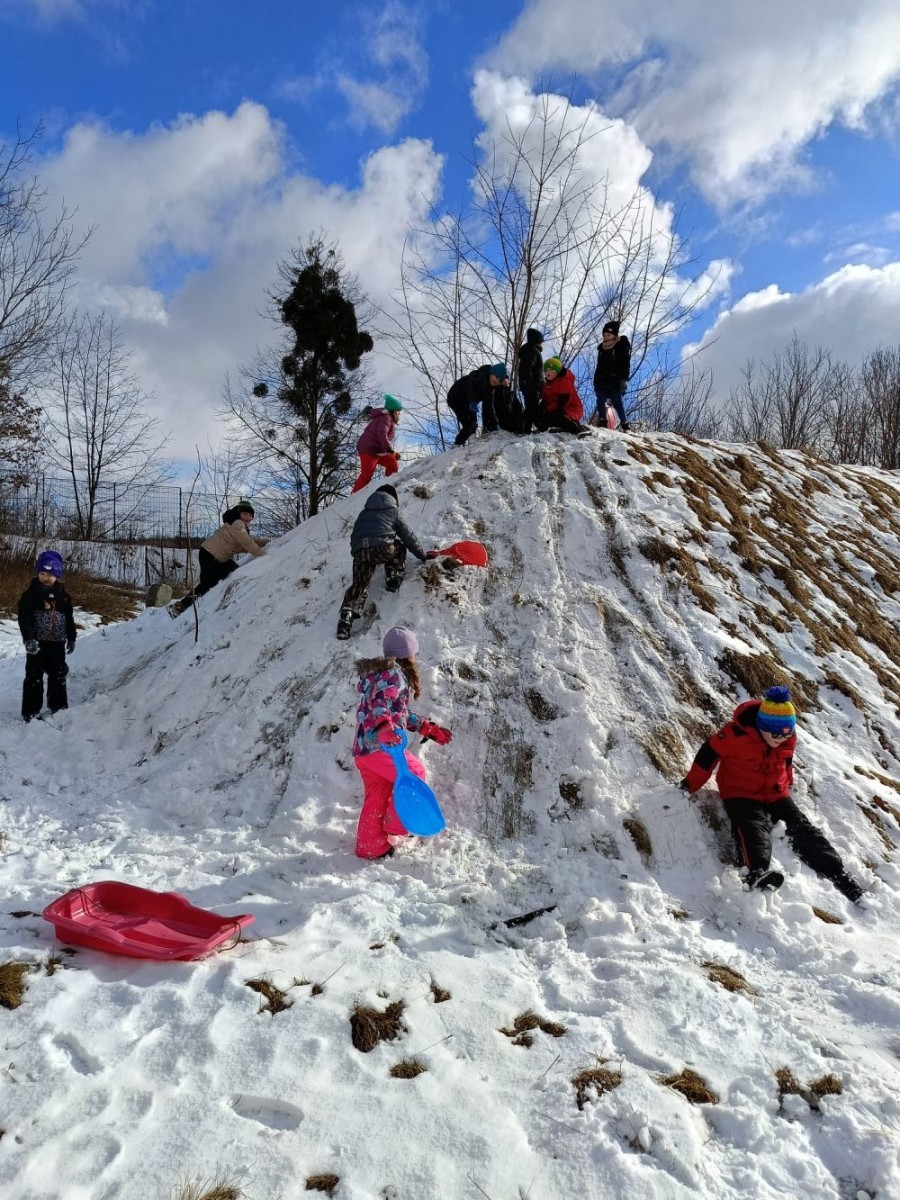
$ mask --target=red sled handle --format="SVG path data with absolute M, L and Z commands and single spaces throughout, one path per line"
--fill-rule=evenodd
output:
M 452 557 L 467 565 L 486 567 L 489 561 L 487 550 L 482 543 L 475 541 L 459 541 L 442 550 L 437 551 L 438 555 Z

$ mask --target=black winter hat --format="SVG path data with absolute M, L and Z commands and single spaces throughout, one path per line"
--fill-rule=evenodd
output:
M 398 501 L 398 495 L 396 489 L 391 485 L 386 484 L 377 488 L 375 492 L 381 492 L 389 494 L 396 501 Z
M 540 330 L 533 328 L 529 328 L 526 333 L 526 339 L 528 343 L 542 345 L 544 341 L 544 334 Z
M 620 321 L 616 320 L 613 320 L 608 322 L 603 326 L 602 333 L 606 333 L 609 332 L 618 337 L 620 326 Z

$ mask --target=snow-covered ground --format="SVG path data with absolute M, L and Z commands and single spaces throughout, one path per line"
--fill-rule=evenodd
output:
M 900 1195 L 900 871 L 894 861 L 900 837 L 900 525 L 897 477 L 748 448 L 600 433 L 591 441 L 498 435 L 409 467 L 397 479 L 404 514 L 428 546 L 478 536 L 492 552 L 489 570 L 412 567 L 398 596 L 374 581 L 363 627 L 345 644 L 333 640 L 341 592 L 350 580 L 348 534 L 362 497 L 351 497 L 284 537 L 203 602 L 198 644 L 190 620 L 150 610 L 131 623 L 86 632 L 71 660 L 69 712 L 25 726 L 18 717 L 22 657 L 0 660 L 1 959 L 34 963 L 21 1008 L 0 1011 L 0 1192 L 17 1200 L 169 1200 L 178 1177 L 227 1174 L 255 1200 L 294 1200 L 312 1175 L 337 1175 L 336 1200 L 558 1200 L 635 1197 L 645 1200 L 889 1200 Z M 798 799 L 870 889 L 863 906 L 852 906 L 775 841 L 787 881 L 778 895 L 748 894 L 730 865 L 716 799 L 684 796 L 674 788 L 704 736 L 722 722 L 767 662 L 787 670 L 801 708 Z M 409 623 L 420 636 L 423 694 L 417 710 L 453 728 L 453 744 L 421 752 L 448 818 L 448 831 L 375 864 L 353 857 L 360 791 L 350 752 L 355 706 L 353 658 L 377 653 L 384 629 Z M 40 909 L 73 885 L 113 878 L 180 893 L 223 914 L 254 913 L 248 941 L 197 964 L 154 965 L 80 950 L 51 975 L 42 966 L 58 947 Z M 352 1045 L 349 1016 L 358 1001 L 380 1008 L 402 1000 L 405 1033 L 364 1055 Z M 621 1082 L 579 1108 L 572 1077 L 602 1062 Z M 803 1085 L 833 1075 L 841 1094 L 780 1096 L 774 1073 L 784 1067 Z M 696 1105 L 660 1081 L 689 1068 L 719 1099 Z M 246 981 L 264 977 L 285 990 L 292 1007 L 270 1016 Z M 529 1010 L 558 1027 L 516 1040 L 500 1032 Z M 753 990 L 731 992 L 709 978 L 713 963 L 733 969 Z M 414 1056 L 428 1069 L 413 1079 L 391 1078 L 390 1067 Z M 519 927 L 502 922 L 550 905 L 554 909 Z

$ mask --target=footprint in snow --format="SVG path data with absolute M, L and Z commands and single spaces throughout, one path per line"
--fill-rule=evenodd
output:
M 233 1110 L 240 1116 L 276 1130 L 285 1130 L 296 1129 L 303 1119 L 303 1114 L 298 1107 L 290 1103 L 241 1093 L 232 1104 Z

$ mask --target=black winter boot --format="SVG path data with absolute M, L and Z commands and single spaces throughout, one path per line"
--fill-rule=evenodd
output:
M 336 632 L 337 639 L 342 640 L 347 640 L 351 635 L 353 619 L 356 615 L 351 608 L 342 608 L 340 612 Z
M 386 569 L 386 591 L 390 593 L 395 593 L 399 591 L 404 578 L 404 570 Z
M 845 872 L 833 880 L 834 885 L 841 894 L 854 903 L 858 902 L 860 898 L 864 895 L 864 890 L 857 881 L 853 879 L 850 875 Z
M 784 877 L 782 873 L 776 870 L 759 868 L 749 873 L 746 881 L 750 889 L 764 891 L 778 890 L 784 882 Z

